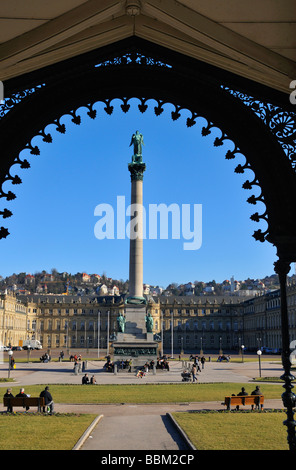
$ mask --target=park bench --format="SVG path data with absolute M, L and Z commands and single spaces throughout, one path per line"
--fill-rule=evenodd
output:
M 10 406 L 14 408 L 15 407 L 21 407 L 25 408 L 28 407 L 33 407 L 37 406 L 39 412 L 41 411 L 41 407 L 45 406 L 45 404 L 44 397 L 12 397 L 14 398 L 7 397 L 3 397 L 3 405 L 7 407 Z
M 262 410 L 263 408 L 264 400 L 264 396 L 262 395 L 247 395 L 243 396 L 226 396 L 223 403 L 226 407 L 227 405 L 227 410 L 230 410 L 232 405 L 233 406 L 242 405 L 242 406 L 249 405 L 254 405 L 258 407 L 260 406 Z

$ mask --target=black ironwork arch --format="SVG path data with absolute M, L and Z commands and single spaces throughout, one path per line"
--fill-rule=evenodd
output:
M 288 96 L 198 61 L 136 38 L 125 40 L 9 81 L 4 84 L 6 102 L 0 110 L 0 128 L 1 142 L 0 197 L 10 200 L 16 197 L 12 191 L 4 192 L 3 185 L 7 180 L 16 185 L 21 183 L 19 176 L 11 176 L 11 167 L 17 163 L 23 168 L 29 168 L 29 161 L 20 158 L 21 150 L 28 149 L 33 156 L 40 153 L 38 146 L 32 144 L 32 139 L 38 135 L 49 144 L 53 138 L 45 129 L 50 124 L 54 124 L 58 132 L 65 133 L 66 129 L 60 118 L 68 113 L 75 124 L 80 125 L 79 108 L 86 107 L 88 116 L 93 119 L 97 116 L 93 105 L 99 101 L 105 103 L 105 111 L 111 115 L 113 111 L 112 100 L 120 98 L 123 113 L 129 110 L 129 100 L 135 97 L 139 98 L 139 110 L 144 113 L 150 100 L 155 100 L 154 112 L 157 116 L 161 114 L 166 103 L 172 103 L 175 108 L 171 115 L 173 120 L 178 119 L 183 109 L 189 110 L 191 115 L 186 122 L 188 126 L 198 125 L 198 117 L 206 118 L 207 124 L 200 129 L 203 136 L 209 135 L 213 127 L 220 129 L 222 135 L 214 140 L 214 146 L 222 146 L 227 139 L 233 143 L 233 150 L 226 150 L 225 159 L 232 159 L 238 154 L 244 155 L 247 163 L 237 165 L 235 172 L 241 173 L 250 168 L 255 176 L 252 182 L 246 181 L 242 186 L 249 190 L 256 186 L 260 187 L 262 193 L 258 196 L 251 195 L 248 200 L 252 205 L 261 200 L 267 209 L 264 214 L 255 213 L 251 218 L 255 221 L 265 220 L 268 224 L 265 233 L 258 229 L 254 235 L 257 240 L 267 240 L 276 246 L 279 260 L 275 265 L 275 271 L 279 274 L 281 289 L 281 306 L 284 379 L 286 392 L 282 394 L 284 404 L 287 408 L 288 441 L 291 449 L 296 451 L 295 422 L 293 416 L 296 398 L 292 391 L 291 364 L 289 360 L 289 339 L 286 294 L 286 277 L 292 261 L 296 261 L 296 223 L 295 212 L 296 202 L 295 111 L 289 104 Z M 8 235 L 7 229 L 0 227 L 0 239 Z M 0 213 L 4 219 L 12 214 L 7 208 Z
M 1 183 L 10 180 L 14 185 L 21 182 L 19 176 L 10 176 L 10 167 L 18 162 L 23 169 L 29 166 L 28 160 L 21 160 L 19 156 L 23 149 L 28 148 L 32 154 L 39 155 L 39 147 L 30 144 L 35 135 L 41 135 L 44 141 L 50 143 L 52 139 L 51 134 L 46 134 L 45 129 L 49 124 L 55 124 L 58 132 L 66 132 L 65 126 L 59 122 L 64 114 L 71 114 L 73 122 L 79 125 L 82 120 L 77 111 L 81 106 L 87 107 L 90 118 L 95 118 L 94 104 L 99 101 L 105 102 L 105 111 L 109 114 L 113 113 L 112 100 L 118 98 L 122 100 L 121 108 L 126 113 L 129 108 L 128 100 L 136 96 L 140 101 L 139 108 L 142 113 L 146 110 L 150 99 L 156 100 L 157 104 L 154 109 L 156 116 L 162 113 L 164 104 L 170 102 L 176 108 L 171 114 L 172 120 L 179 119 L 182 108 L 191 111 L 191 117 L 187 119 L 187 126 L 196 125 L 198 116 L 205 118 L 208 124 L 200 130 L 203 136 L 209 135 L 213 127 L 220 129 L 221 137 L 215 139 L 214 146 L 222 146 L 226 140 L 233 141 L 233 149 L 226 152 L 226 159 L 234 158 L 238 153 L 245 155 L 246 165 L 238 165 L 235 170 L 239 174 L 249 168 L 255 173 L 254 181 L 246 181 L 243 186 L 246 190 L 259 185 L 262 193 L 258 196 L 251 195 L 248 199 L 249 204 L 256 204 L 257 200 L 265 203 L 266 211 L 262 214 L 255 212 L 251 218 L 256 222 L 264 220 L 268 223 L 265 231 L 258 230 L 253 234 L 256 240 L 262 241 L 266 239 L 277 246 L 279 253 L 287 250 L 287 237 L 296 239 L 296 222 L 293 217 L 296 198 L 296 191 L 293 153 L 287 156 L 277 137 L 260 117 L 254 113 L 241 97 L 237 98 L 235 90 L 230 93 L 229 83 L 221 77 L 209 76 L 209 70 L 203 67 L 191 69 L 191 62 L 180 61 L 179 57 L 152 51 L 141 45 L 119 47 L 110 58 L 110 51 L 85 55 L 90 60 L 68 61 L 62 66 L 51 68 L 51 73 L 47 70 L 27 78 L 28 87 L 20 91 L 16 89 L 18 82 L 12 83 L 11 92 L 0 114 L 0 129 L 2 144 L 2 160 Z M 10 200 L 16 197 L 12 191 L 5 192 L 2 188 L 0 196 Z M 2 217 L 8 217 L 11 212 L 4 208 Z M 8 232 L 2 227 L 0 236 L 5 237 Z

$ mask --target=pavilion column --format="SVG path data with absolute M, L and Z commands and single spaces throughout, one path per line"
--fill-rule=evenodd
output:
M 279 275 L 281 304 L 281 321 L 282 343 L 282 362 L 284 370 L 284 374 L 280 377 L 286 383 L 282 386 L 287 390 L 282 394 L 283 403 L 286 408 L 287 418 L 283 424 L 287 426 L 288 440 L 290 450 L 296 451 L 296 440 L 295 429 L 296 423 L 294 419 L 294 413 L 293 409 L 296 403 L 296 396 L 292 391 L 293 387 L 292 382 L 295 378 L 291 373 L 290 349 L 289 328 L 287 302 L 287 294 L 286 290 L 287 280 L 287 275 L 290 270 L 290 263 L 280 259 L 274 263 L 274 271 Z

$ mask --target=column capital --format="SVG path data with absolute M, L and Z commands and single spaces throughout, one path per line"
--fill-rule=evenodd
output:
M 128 164 L 128 168 L 131 174 L 131 181 L 135 181 L 139 180 L 143 181 L 143 174 L 146 168 L 146 164 L 145 163 L 133 162 Z

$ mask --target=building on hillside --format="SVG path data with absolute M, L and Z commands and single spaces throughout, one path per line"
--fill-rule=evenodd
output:
M 91 280 L 91 276 L 86 273 L 82 273 L 82 282 L 90 282 Z
M 30 274 L 27 274 L 25 277 L 25 283 L 26 285 L 35 283 L 35 276 Z

